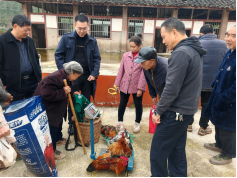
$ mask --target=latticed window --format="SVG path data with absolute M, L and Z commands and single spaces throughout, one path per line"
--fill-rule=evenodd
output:
M 91 18 L 90 23 L 91 21 L 90 26 L 90 35 L 96 38 L 110 38 L 110 29 L 111 23 L 110 19 L 100 18 Z
M 129 39 L 133 36 L 140 33 L 142 34 L 143 32 L 143 20 L 129 20 L 128 25 L 128 39 Z
M 209 24 L 213 26 L 214 31 L 217 36 L 219 37 L 219 33 L 221 24 L 221 22 L 205 22 L 205 24 Z
M 65 34 L 66 33 L 72 32 L 73 30 L 73 17 L 62 16 L 58 16 L 58 35 L 61 36 Z

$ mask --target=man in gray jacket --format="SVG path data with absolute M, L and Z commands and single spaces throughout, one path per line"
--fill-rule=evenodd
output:
M 161 37 L 163 38 L 163 42 L 169 50 L 174 50 L 168 60 L 168 67 L 165 87 L 156 108 L 155 112 L 152 117 L 154 123 L 158 123 L 152 142 L 150 156 L 152 177 L 168 177 L 167 162 L 168 158 L 168 168 L 172 176 L 177 177 L 187 177 L 187 163 L 185 150 L 187 135 L 187 127 L 198 109 L 199 100 L 200 96 L 202 79 L 202 57 L 206 52 L 197 38 L 193 36 L 188 38 L 186 35 L 184 23 L 178 19 L 173 17 L 166 20 L 161 26 Z
M 198 133 L 200 135 L 204 136 L 204 135 L 212 133 L 212 129 L 208 126 L 209 118 L 205 117 L 203 114 L 210 98 L 212 89 L 211 85 L 215 77 L 219 70 L 219 68 L 228 49 L 226 44 L 224 41 L 217 39 L 217 37 L 214 33 L 214 31 L 212 25 L 207 24 L 203 26 L 202 26 L 200 30 L 200 35 L 199 40 L 203 47 L 207 52 L 207 54 L 203 56 L 203 77 L 202 81 L 201 100 L 201 107 L 202 105 L 201 115 L 199 123 L 200 127 Z M 193 119 L 192 121 L 189 125 L 187 131 L 192 131 L 192 127 Z

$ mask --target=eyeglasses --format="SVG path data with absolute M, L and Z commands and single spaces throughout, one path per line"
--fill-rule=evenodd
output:
M 234 39 L 235 37 L 236 39 L 236 34 L 229 34 L 227 31 L 225 34 L 225 38 L 229 38 L 230 37 Z
M 80 28 L 79 26 L 78 30 L 81 31 L 87 31 L 87 27 L 83 28 Z

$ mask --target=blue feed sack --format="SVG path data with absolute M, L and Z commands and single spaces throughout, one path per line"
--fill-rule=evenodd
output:
M 57 169 L 55 164 L 54 155 L 51 136 L 50 133 L 47 115 L 40 96 L 36 96 L 31 98 L 19 101 L 14 102 L 7 106 L 4 114 L 10 128 L 15 131 L 15 136 L 17 141 L 14 144 L 23 160 L 28 170 L 37 176 L 42 177 L 57 177 Z

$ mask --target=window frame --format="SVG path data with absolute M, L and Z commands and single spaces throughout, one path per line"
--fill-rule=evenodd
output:
M 145 41 L 143 40 L 144 36 L 144 26 L 145 20 L 148 18 L 131 18 L 131 17 L 127 19 L 127 40 L 131 39 L 129 37 L 129 24 L 130 20 L 136 20 L 143 21 L 142 32 L 141 31 L 142 37 L 142 41 Z M 133 37 L 135 35 L 135 31 L 134 33 Z

